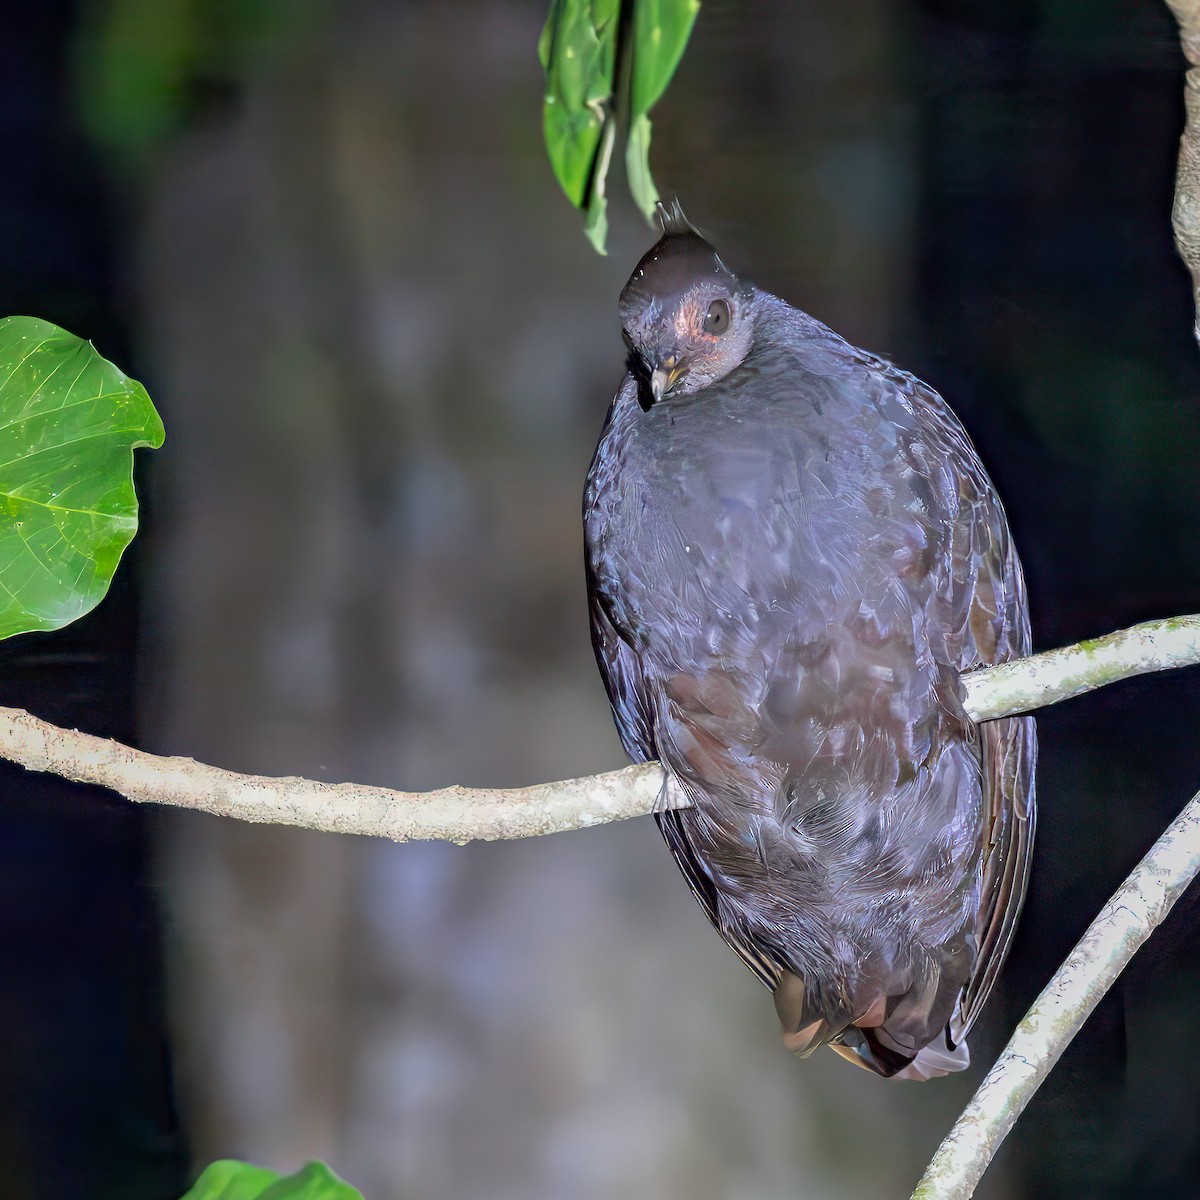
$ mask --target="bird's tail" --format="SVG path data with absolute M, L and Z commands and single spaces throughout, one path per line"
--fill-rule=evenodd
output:
M 952 1046 L 947 1036 L 942 1035 L 921 1049 L 913 1056 L 887 1044 L 887 1033 L 881 1029 L 850 1026 L 837 1035 L 829 1044 L 831 1048 L 852 1063 L 889 1078 L 921 1081 L 941 1077 L 968 1067 L 970 1059 L 967 1043 L 964 1039 Z

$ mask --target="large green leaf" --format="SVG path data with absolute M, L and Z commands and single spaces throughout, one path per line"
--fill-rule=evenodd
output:
M 0 638 L 27 631 L 59 628 L 91 610 L 105 594 L 123 552 L 136 532 L 138 507 L 132 480 L 133 448 L 163 444 L 163 425 L 143 387 L 97 353 L 93 346 L 48 322 L 25 316 L 0 320 Z
M 263 1168 L 232 1160 L 221 1160 L 210 1164 L 181 1200 L 363 1200 L 362 1194 L 339 1178 L 323 1163 L 311 1162 L 294 1174 L 284 1177 Z

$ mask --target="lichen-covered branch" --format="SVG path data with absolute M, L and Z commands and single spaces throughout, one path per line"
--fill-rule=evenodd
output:
M 448 787 L 428 793 L 408 793 L 357 784 L 332 784 L 295 777 L 269 777 L 239 774 L 184 758 L 157 756 L 90 735 L 54 726 L 20 710 L 0 708 L 0 756 L 31 769 L 107 787 L 131 800 L 187 808 L 253 822 L 285 824 L 317 830 L 382 837 L 398 841 L 435 839 L 457 842 L 519 838 L 588 827 L 652 812 L 661 787 L 662 770 L 655 762 L 589 777 L 514 789 Z M 965 707 L 977 721 L 1035 709 L 1133 675 L 1200 662 L 1200 615 L 1155 621 L 1091 641 L 969 674 L 964 680 Z
M 1147 673 L 1200 662 L 1200 615 L 1189 615 L 1143 623 L 1121 631 L 970 674 L 964 677 L 966 710 L 975 720 L 986 720 L 1045 707 L 1120 680 Z
M 661 784 L 661 769 L 656 762 L 584 778 L 513 789 L 474 789 L 452 786 L 426 793 L 408 793 L 350 783 L 328 783 L 297 777 L 269 777 L 236 773 L 181 757 L 159 757 L 106 739 L 57 727 L 21 710 L 0 708 L 0 756 L 34 770 L 54 773 L 75 781 L 105 786 L 131 800 L 191 809 L 251 822 L 284 824 L 320 831 L 378 836 L 398 841 L 437 839 L 458 842 L 520 838 L 582 828 L 649 813 Z
M 1194 298 L 1197 306 L 1196 337 L 1200 341 L 1200 0 L 1166 0 L 1179 23 L 1182 48 L 1190 65 L 1185 78 L 1186 123 L 1181 139 L 1177 168 L 1176 190 L 1172 218 L 1177 247 L 1181 257 L 1192 275 Z
M 936 1154 L 913 1196 L 913 1200 L 967 1200 L 1000 1144 L 1073 1037 L 1136 952 L 1149 937 L 1200 870 L 1200 797 L 1198 793 L 1160 838 L 1102 910 L 1026 1016 Z

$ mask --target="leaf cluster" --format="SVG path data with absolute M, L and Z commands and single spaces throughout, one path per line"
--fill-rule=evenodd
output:
M 545 75 L 543 115 L 544 136 L 552 168 L 570 202 L 585 213 L 585 232 L 599 253 L 604 253 L 607 234 L 607 177 L 619 128 L 624 131 L 626 173 L 633 199 L 650 221 L 659 198 L 648 164 L 651 135 L 650 110 L 663 94 L 679 63 L 701 5 L 698 0 L 554 0 L 537 48 Z

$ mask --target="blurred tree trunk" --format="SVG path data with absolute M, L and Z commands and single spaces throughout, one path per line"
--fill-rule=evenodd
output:
M 282 63 L 245 80 L 238 102 L 179 141 L 152 193 L 141 284 L 148 342 L 179 467 L 164 483 L 154 610 L 163 620 L 153 658 L 153 747 L 244 770 L 359 779 L 405 788 L 530 782 L 622 765 L 588 641 L 578 515 L 583 476 L 623 360 L 614 301 L 650 231 L 618 210 L 608 260 L 595 258 L 543 160 L 535 48 L 542 2 L 402 7 L 366 0 L 338 10 Z M 231 1152 L 283 1167 L 322 1154 L 375 1200 L 789 1195 L 805 1177 L 814 1196 L 890 1197 L 898 1171 L 914 1177 L 967 1092 L 965 1083 L 932 1091 L 922 1111 L 834 1060 L 798 1065 L 778 1048 L 770 1003 L 706 927 L 649 822 L 506 845 L 392 847 L 183 817 L 169 819 L 184 1087 L 200 1158 Z M 852 11 L 830 2 L 765 5 L 754 19 L 709 5 L 656 125 L 656 171 L 735 262 L 770 266 L 767 284 L 870 341 L 889 337 L 906 287 L 910 125 L 886 0 Z M 846 1155 L 822 1133 L 870 1119 L 878 1156 Z M 764 89 L 777 99 L 775 123 L 761 121 Z

